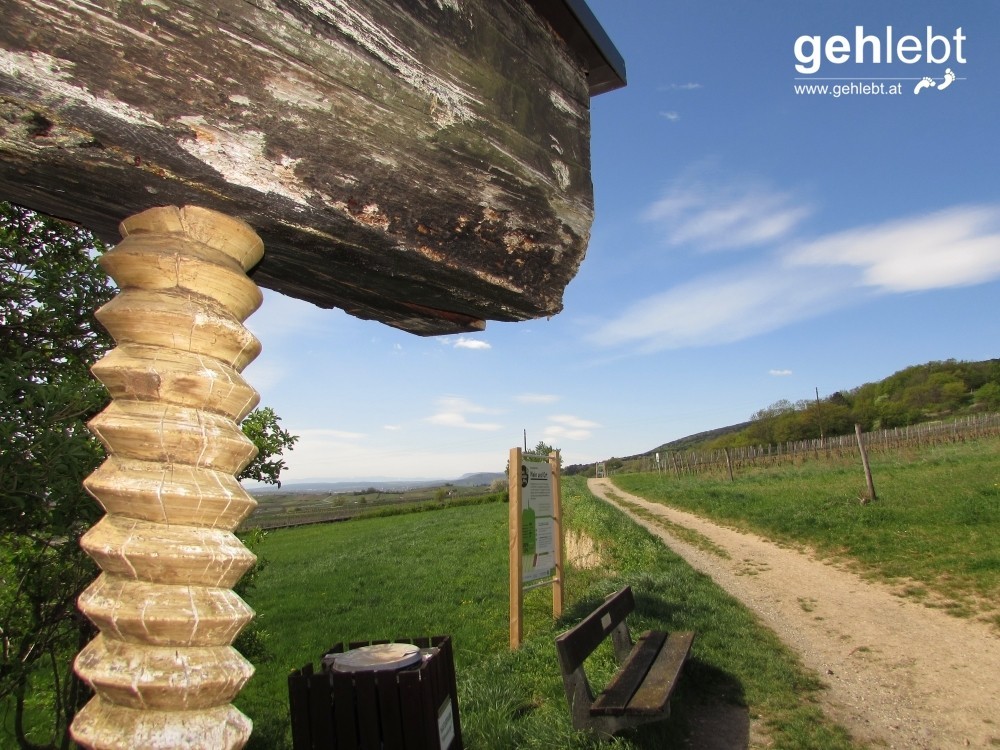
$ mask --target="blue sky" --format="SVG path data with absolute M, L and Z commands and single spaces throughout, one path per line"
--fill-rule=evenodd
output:
M 588 3 L 627 62 L 629 86 L 592 100 L 592 151 L 596 214 L 587 256 L 564 296 L 564 311 L 553 319 L 510 324 L 491 322 L 482 334 L 426 339 L 266 292 L 265 307 L 247 321 L 265 349 L 244 374 L 301 441 L 287 457 L 286 483 L 320 479 L 453 478 L 472 471 L 503 471 L 510 447 L 543 440 L 561 449 L 566 464 L 641 453 L 675 438 L 741 421 L 779 399 L 802 400 L 876 381 L 906 366 L 941 359 L 981 360 L 997 356 L 1000 289 L 1000 3 L 990 1 L 918 2 L 914 0 L 717 2 L 696 0 L 592 0 Z M 871 40 L 857 55 L 858 28 L 880 40 L 880 61 Z M 796 93 L 795 85 L 828 85 L 828 93 Z M 886 61 L 887 27 L 892 27 L 893 62 Z

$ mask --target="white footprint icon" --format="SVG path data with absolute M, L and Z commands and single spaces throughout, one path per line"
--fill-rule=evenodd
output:
M 950 86 L 956 79 L 955 73 L 949 68 L 945 71 L 943 82 L 936 87 L 939 91 L 943 90 Z
M 930 77 L 925 77 L 917 83 L 914 89 L 914 94 L 919 94 L 921 90 L 931 87 L 935 87 L 937 85 L 934 80 Z

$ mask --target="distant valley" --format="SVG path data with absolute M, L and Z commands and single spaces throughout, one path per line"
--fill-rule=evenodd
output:
M 388 479 L 367 479 L 331 482 L 324 481 L 310 482 L 296 482 L 282 483 L 281 487 L 270 486 L 248 487 L 250 494 L 259 495 L 274 493 L 323 493 L 334 494 L 358 492 L 370 489 L 385 492 L 399 492 L 422 488 L 449 486 L 463 487 L 488 486 L 496 479 L 507 479 L 503 472 L 481 472 L 466 474 L 456 479 L 418 479 L 410 480 Z

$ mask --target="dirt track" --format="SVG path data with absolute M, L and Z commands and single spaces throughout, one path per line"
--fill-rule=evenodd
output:
M 699 533 L 728 552 L 730 559 L 695 548 L 622 508 L 696 568 L 712 577 L 717 583 L 751 609 L 827 683 L 824 711 L 858 738 L 888 748 L 935 750 L 1000 747 L 1000 639 L 981 623 L 960 620 L 893 594 L 889 586 L 865 581 L 855 575 L 759 537 L 722 527 L 689 513 L 658 505 L 621 491 L 604 478 L 587 482 L 594 495 L 614 504 L 616 496 Z

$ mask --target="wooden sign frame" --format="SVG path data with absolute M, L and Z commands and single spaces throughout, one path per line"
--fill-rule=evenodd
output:
M 509 503 L 509 573 L 510 595 L 510 649 L 515 650 L 521 645 L 523 638 L 523 597 L 526 590 L 548 585 L 552 585 L 553 619 L 562 615 L 564 600 L 564 572 L 563 531 L 561 501 L 560 463 L 559 452 L 554 451 L 545 457 L 551 469 L 554 573 L 552 577 L 525 585 L 522 557 L 522 515 L 524 502 L 521 475 L 525 454 L 520 448 L 511 448 L 508 469 Z

